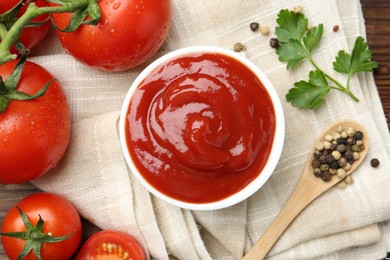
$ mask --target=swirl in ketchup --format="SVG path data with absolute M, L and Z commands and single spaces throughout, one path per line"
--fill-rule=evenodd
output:
M 126 140 L 130 155 L 138 171 L 150 185 L 167 196 L 181 201 L 193 203 L 208 203 L 221 200 L 239 191 L 259 175 L 266 163 L 272 148 L 276 125 L 275 114 L 271 99 L 263 85 L 252 71 L 239 61 L 223 54 L 215 53 L 194 53 L 189 56 L 179 57 L 160 66 L 151 72 L 134 91 L 128 110 L 126 121 Z

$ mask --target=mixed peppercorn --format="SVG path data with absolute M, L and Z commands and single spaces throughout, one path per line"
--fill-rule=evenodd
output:
M 360 152 L 364 151 L 363 133 L 351 127 L 345 129 L 340 126 L 336 128 L 334 133 L 325 135 L 324 140 L 316 144 L 311 165 L 313 168 L 313 172 L 315 176 L 320 178 L 324 181 L 330 181 L 334 175 L 341 179 L 345 179 L 338 185 L 341 189 L 348 184 L 353 182 L 352 176 L 347 176 L 347 174 L 354 162 L 360 158 Z

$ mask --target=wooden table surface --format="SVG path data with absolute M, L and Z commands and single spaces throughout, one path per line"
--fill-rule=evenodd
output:
M 380 67 L 375 71 L 374 75 L 376 83 L 382 102 L 388 125 L 390 127 L 390 52 L 390 0 L 361 0 L 364 16 L 366 20 L 367 37 L 370 48 L 373 52 L 374 60 L 380 63 Z M 0 185 L 0 223 L 1 223 L 8 209 L 28 195 L 38 191 L 35 187 L 28 183 L 24 184 L 18 185 Z M 84 231 L 83 238 L 85 239 L 98 229 L 94 226 L 86 221 L 84 221 L 83 224 Z M 0 260 L 7 258 L 0 242 Z

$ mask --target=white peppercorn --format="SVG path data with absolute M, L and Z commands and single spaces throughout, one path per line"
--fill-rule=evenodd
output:
M 337 126 L 335 130 L 336 130 L 336 133 L 341 134 L 343 131 L 344 130 L 342 126 Z
M 325 135 L 324 139 L 329 142 L 333 141 L 333 139 L 334 139 L 332 135 L 328 134 L 326 135 Z
M 262 34 L 263 35 L 269 35 L 270 31 L 269 27 L 264 25 L 263 25 L 261 26 L 260 27 L 260 31 Z
M 340 134 L 341 136 L 341 138 L 347 138 L 348 136 L 347 132 L 345 131 L 344 131 Z
M 347 183 L 345 181 L 341 181 L 337 183 L 336 186 L 337 188 L 341 189 L 345 189 L 347 187 Z
M 346 172 L 343 168 L 339 168 L 337 171 L 337 176 L 341 179 L 345 178 L 346 174 Z
M 341 157 L 341 153 L 339 151 L 335 150 L 336 151 L 333 151 L 331 155 L 332 155 L 335 160 L 339 160 Z
M 355 129 L 351 127 L 350 127 L 348 128 L 347 128 L 346 132 L 349 137 L 350 137 L 354 136 L 355 132 Z
M 354 180 L 353 179 L 351 175 L 348 175 L 347 178 L 346 176 L 344 180 L 346 184 L 352 184 Z
M 322 151 L 324 148 L 324 144 L 322 142 L 318 142 L 317 144 L 316 142 L 315 149 L 318 151 Z
M 353 154 L 353 158 L 356 162 L 356 160 L 360 159 L 360 153 L 358 152 L 354 152 Z
M 323 143 L 324 147 L 324 149 L 329 150 L 332 144 L 328 141 L 324 141 Z
M 303 8 L 300 6 L 296 6 L 293 8 L 293 12 L 296 13 L 302 13 L 303 12 Z
M 347 162 L 345 166 L 341 168 L 344 169 L 346 171 L 347 171 L 351 168 L 351 164 Z
M 334 140 L 337 140 L 338 138 L 342 138 L 341 137 L 340 133 L 335 133 L 333 136 Z M 341 129 L 341 131 L 342 131 L 342 130 Z
M 330 174 L 335 175 L 337 173 L 337 169 L 331 168 L 330 167 L 329 172 Z
M 357 140 L 355 144 L 358 145 L 363 145 L 363 141 L 361 140 Z

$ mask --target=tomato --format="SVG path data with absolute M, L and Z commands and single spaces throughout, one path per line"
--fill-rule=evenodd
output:
M 101 70 L 110 71 L 121 71 L 130 69 L 150 59 L 158 50 L 166 39 L 172 19 L 171 0 L 100 0 L 99 5 L 102 15 L 100 22 L 97 26 L 89 25 L 83 25 L 74 32 L 68 33 L 57 31 L 57 35 L 62 45 L 66 51 L 78 60 L 85 64 Z M 69 21 L 71 16 L 69 13 L 58 13 L 52 15 L 54 21 L 59 28 L 65 28 Z
M 139 244 L 135 239 L 128 235 L 122 232 L 116 231 L 106 230 L 108 231 L 101 231 L 94 234 L 87 240 L 77 255 L 75 260 L 116 260 L 125 259 L 142 260 L 146 259 L 145 255 L 143 250 Z
M 46 92 L 42 97 L 28 101 L 10 101 L 8 106 L 4 112 L 0 114 L 0 183 L 4 184 L 25 182 L 36 178 L 44 174 L 56 166 L 65 153 L 70 140 L 70 112 L 68 103 L 65 95 L 60 85 L 57 81 L 52 81 Z M 29 94 L 34 94 L 53 78 L 51 74 L 39 65 L 27 61 L 20 79 L 17 90 Z M 0 75 L 5 80 L 15 67 L 16 61 L 12 61 L 0 66 Z
M 49 15 L 45 14 L 40 16 L 33 19 L 33 21 L 37 22 L 41 22 L 46 21 L 42 25 L 35 27 L 29 27 L 23 28 L 22 35 L 18 38 L 22 42 L 26 49 L 31 49 L 44 39 L 48 33 L 51 27 L 50 20 L 48 19 Z M 0 14 L 1 14 L 11 9 L 21 0 L 8 0 L 4 1 L 0 1 Z M 41 7 L 50 5 L 46 1 L 40 0 L 33 1 L 37 6 Z M 28 6 L 23 6 L 21 10 L 19 11 L 18 16 L 19 18 L 26 10 Z M 12 47 L 11 50 L 12 53 L 17 53 L 16 47 Z
M 56 260 L 69 259 L 75 252 L 80 244 L 82 232 L 82 227 L 80 217 L 75 207 L 67 199 L 55 194 L 42 192 L 30 195 L 22 200 L 7 212 L 2 224 L 1 233 L 14 232 L 22 232 L 27 230 L 16 207 L 19 207 L 28 217 L 32 225 L 36 226 L 40 215 L 44 222 L 42 231 L 45 235 L 50 232 L 52 237 L 64 236 L 72 234 L 70 237 L 60 242 L 48 243 L 43 243 L 40 253 L 43 260 L 47 260 L 56 259 Z M 2 235 L 2 242 L 4 249 L 8 257 L 13 260 L 18 257 L 26 243 L 26 240 L 13 238 Z M 36 259 L 35 253 L 31 252 L 23 260 Z M 31 237 L 39 235 L 36 233 Z

